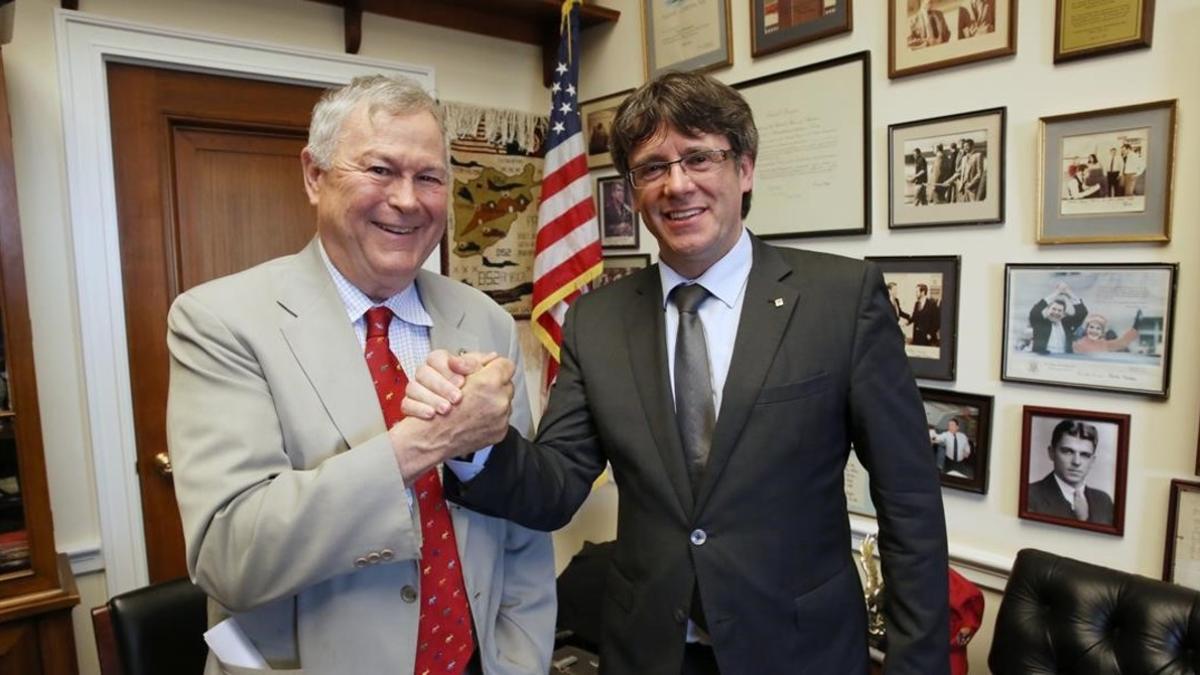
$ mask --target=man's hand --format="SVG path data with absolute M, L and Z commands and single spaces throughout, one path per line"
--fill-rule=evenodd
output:
M 458 393 L 457 402 L 444 413 L 436 414 L 427 419 L 417 416 L 408 416 L 389 430 L 395 455 L 405 481 L 410 484 L 415 478 L 446 459 L 467 454 L 502 440 L 507 432 L 513 394 L 514 364 L 508 359 L 492 355 L 484 365 L 479 355 L 443 358 L 439 354 L 436 366 L 429 366 L 432 372 L 443 366 L 449 374 L 441 376 L 450 389 Z M 456 377 L 465 381 L 460 389 L 450 382 Z M 434 382 L 434 386 L 451 393 L 445 386 Z M 425 392 L 434 391 L 422 385 Z M 468 375 L 460 370 L 472 370 Z
M 444 350 L 434 350 L 429 355 L 425 364 L 419 368 L 407 386 L 405 398 L 402 403 L 402 410 L 406 416 L 429 420 L 440 414 L 448 414 L 453 406 L 462 400 L 462 390 L 469 376 L 498 358 L 496 353 L 468 352 L 455 356 Z

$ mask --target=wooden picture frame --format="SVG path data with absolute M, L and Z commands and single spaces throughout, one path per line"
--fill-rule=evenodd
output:
M 1173 263 L 1006 264 L 1001 380 L 1133 394 L 1166 399 L 1169 392 L 1174 310 L 1178 265 Z M 1062 331 L 1055 331 L 1054 323 L 1060 324 Z
M 618 107 L 633 90 L 629 89 L 618 93 L 588 100 L 580 103 L 580 112 L 589 169 L 603 168 L 613 164 L 610 151 L 611 127 Z
M 942 486 L 986 495 L 988 489 L 990 446 L 993 411 L 993 396 L 948 390 L 920 387 L 932 449 L 937 462 Z
M 1015 54 L 1017 41 L 1017 0 L 886 0 L 888 7 L 888 43 L 889 47 L 888 76 L 892 79 Z
M 889 229 L 996 224 L 1004 222 L 1005 202 L 1006 108 L 999 107 L 889 125 Z
M 1130 416 L 1126 414 L 1076 410 L 1048 407 L 1025 406 L 1023 410 L 1021 472 L 1018 517 L 1027 519 L 1119 536 L 1123 536 Z M 1068 500 L 1073 489 L 1078 496 Z
M 595 196 L 601 243 L 603 249 L 639 249 L 640 219 L 634 205 L 632 188 L 623 176 L 614 175 L 596 178 Z
M 598 288 L 650 266 L 652 257 L 647 253 L 633 253 L 631 254 L 607 254 L 603 256 L 603 269 L 601 275 L 593 282 L 594 288 Z
M 1083 243 L 1170 242 L 1175 152 L 1176 100 L 1172 99 L 1127 106 L 1045 117 L 1040 119 L 1039 136 L 1037 242 L 1051 244 Z
M 668 71 L 702 72 L 732 65 L 732 24 L 729 0 L 701 0 L 690 2 L 674 2 L 670 0 L 642 0 L 643 34 L 646 76 L 648 81 Z
M 957 324 L 959 302 L 960 256 L 917 256 L 913 257 L 866 257 L 878 266 L 888 287 L 889 298 L 905 341 L 905 350 L 914 375 L 919 378 L 939 380 L 954 380 L 956 368 Z
M 750 0 L 752 57 L 756 58 L 804 44 L 851 31 L 853 14 L 851 0 Z
M 864 51 L 735 84 L 753 110 L 760 135 L 758 156 L 755 163 L 754 210 L 748 221 L 749 228 L 762 239 L 817 237 L 852 234 L 869 234 L 871 225 L 870 201 L 870 53 Z M 756 218 L 754 214 L 803 214 L 795 218 Z M 836 155 L 811 149 L 817 145 L 836 149 Z
M 1200 543 L 1196 539 L 1200 530 L 1200 482 L 1171 479 L 1168 507 L 1168 518 L 1165 538 L 1162 580 L 1200 590 L 1200 557 L 1193 553 L 1200 548 Z
M 1150 47 L 1152 39 L 1154 16 L 1154 0 L 1055 0 L 1055 32 L 1053 62 L 1058 63 Z

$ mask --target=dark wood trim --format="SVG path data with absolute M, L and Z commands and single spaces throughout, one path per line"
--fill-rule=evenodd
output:
M 350 54 L 358 54 L 361 46 L 362 34 L 362 16 L 363 12 L 360 0 L 345 0 L 344 8 L 345 38 L 345 51 Z

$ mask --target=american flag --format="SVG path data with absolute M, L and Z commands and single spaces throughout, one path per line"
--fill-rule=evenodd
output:
M 545 382 L 547 386 L 553 382 L 558 370 L 563 321 L 569 304 L 602 272 L 602 255 L 578 105 L 579 11 L 580 0 L 564 0 L 558 57 L 551 92 L 550 127 L 546 137 L 544 170 L 535 247 L 533 302 L 531 317 L 532 330 L 549 354 Z

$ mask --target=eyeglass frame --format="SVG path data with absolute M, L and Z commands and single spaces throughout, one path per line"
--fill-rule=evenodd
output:
M 626 172 L 625 177 L 634 189 L 644 189 L 652 186 L 670 176 L 672 165 L 678 165 L 685 175 L 692 176 L 684 164 L 688 160 L 698 156 L 705 155 L 714 160 L 714 165 L 718 167 L 730 159 L 737 159 L 740 154 L 731 148 L 721 149 L 699 150 L 688 153 L 673 161 L 650 161 L 631 168 Z M 665 172 L 662 177 L 640 185 L 634 177 L 635 172 L 653 165 L 665 167 Z M 702 171 L 700 175 L 706 175 Z M 719 155 L 720 159 L 716 159 Z

